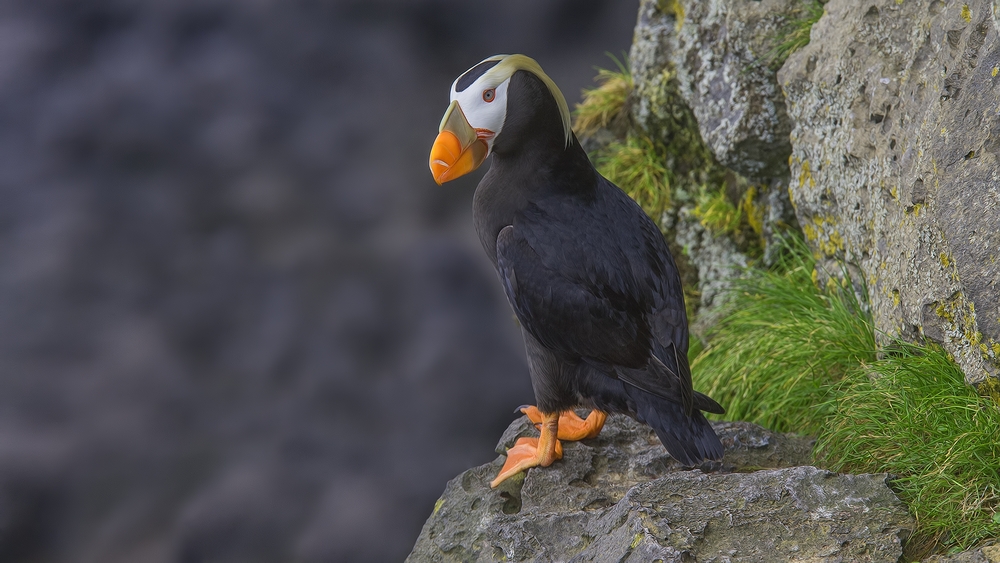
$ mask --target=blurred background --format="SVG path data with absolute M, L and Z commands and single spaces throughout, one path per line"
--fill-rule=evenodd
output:
M 439 188 L 430 178 L 426 159 L 455 77 L 490 54 L 519 51 L 537 58 L 574 105 L 599 66 L 613 65 L 604 52 L 620 53 L 630 45 L 639 0 L 516 0 L 490 3 L 454 0 L 6 0 L 0 4 L 0 562 L 101 562 L 401 561 L 448 480 L 466 468 L 495 459 L 493 448 L 517 405 L 533 402 L 520 335 L 471 224 L 471 200 L 481 172 Z

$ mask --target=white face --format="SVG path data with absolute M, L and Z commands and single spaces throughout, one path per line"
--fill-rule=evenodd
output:
M 451 88 L 450 101 L 457 101 L 470 125 L 477 131 L 477 136 L 486 142 L 491 153 L 494 137 L 500 133 L 505 119 L 507 106 L 507 92 L 510 81 L 509 77 L 498 83 L 498 77 L 492 76 L 488 72 L 460 92 L 456 90 L 458 83 L 460 79 L 456 79 Z

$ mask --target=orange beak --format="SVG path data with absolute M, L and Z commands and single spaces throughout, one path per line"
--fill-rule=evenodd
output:
M 478 168 L 486 158 L 489 149 L 486 141 L 480 138 L 476 131 L 469 123 L 457 101 L 452 101 L 443 118 L 439 129 L 439 133 L 431 149 L 429 163 L 435 182 L 439 185 L 464 175 Z

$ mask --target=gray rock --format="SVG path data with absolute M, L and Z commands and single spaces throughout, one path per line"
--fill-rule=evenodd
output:
M 924 560 L 924 563 L 1000 563 L 1000 544 L 994 544 L 950 555 L 934 555 Z
M 774 71 L 767 67 L 766 57 L 783 24 L 803 4 L 798 0 L 681 0 L 669 2 L 642 0 L 631 55 L 633 75 L 642 98 L 638 105 L 637 120 L 642 125 L 657 111 L 655 97 L 649 94 L 663 80 L 665 68 L 677 81 L 678 91 L 695 116 L 702 138 L 723 165 L 749 178 L 762 179 L 788 176 L 787 158 L 791 150 L 788 138 L 791 127 Z
M 793 121 L 790 190 L 799 221 L 812 245 L 826 255 L 858 264 L 867 282 L 876 332 L 916 339 L 927 337 L 941 343 L 962 368 L 969 383 L 978 384 L 997 374 L 1000 363 L 1000 119 L 1000 42 L 996 22 L 996 2 L 900 2 L 896 0 L 831 0 L 822 19 L 813 27 L 810 45 L 792 55 L 778 74 Z
M 715 423 L 727 451 L 723 463 L 705 464 L 700 470 L 683 470 L 665 451 L 649 428 L 624 417 L 611 417 L 599 438 L 578 443 L 564 443 L 564 458 L 547 468 L 529 470 L 525 477 L 512 478 L 493 491 L 488 485 L 504 462 L 503 456 L 491 463 L 469 470 L 450 481 L 425 525 L 407 562 L 474 561 L 696 561 L 896 561 L 901 553 L 900 541 L 914 525 L 905 508 L 886 485 L 887 475 L 839 475 L 808 466 L 788 466 L 808 463 L 812 441 L 793 435 L 780 435 L 749 423 Z M 519 436 L 535 432 L 524 417 L 511 425 L 497 449 L 502 451 Z
M 726 289 L 749 262 L 747 240 L 739 235 L 722 235 L 709 232 L 692 213 L 701 185 L 715 191 L 721 184 L 734 204 L 747 197 L 760 215 L 756 228 L 763 241 L 764 264 L 771 265 L 777 236 L 797 222 L 787 191 L 790 123 L 774 71 L 765 60 L 780 26 L 802 5 L 794 0 L 769 0 L 757 2 L 738 0 L 641 1 L 630 59 L 635 90 L 630 106 L 633 122 L 646 134 L 670 147 L 668 167 L 685 180 L 673 187 L 677 213 L 666 222 L 673 228 L 676 241 L 697 268 L 699 294 L 698 319 L 711 319 L 717 313 Z
M 699 290 L 702 313 L 707 313 L 717 308 L 733 280 L 739 276 L 749 263 L 746 255 L 739 251 L 735 243 L 725 236 L 715 236 L 692 215 L 692 205 L 684 205 L 679 211 L 675 239 L 679 245 L 687 250 L 692 259 L 692 263 L 698 270 Z

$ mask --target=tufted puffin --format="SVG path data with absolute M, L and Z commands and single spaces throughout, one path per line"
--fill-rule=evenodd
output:
M 563 455 L 560 440 L 580 440 L 598 435 L 609 413 L 624 413 L 652 427 L 670 455 L 687 467 L 723 458 L 722 444 L 702 412 L 723 413 L 724 409 L 710 397 L 693 391 L 688 358 L 688 328 L 680 276 L 660 230 L 631 198 L 597 171 L 573 133 L 569 108 L 559 89 L 534 60 L 524 55 L 498 55 L 487 58 L 458 77 L 451 86 L 450 101 L 430 153 L 430 169 L 438 185 L 477 169 L 490 154 L 494 157 L 474 196 L 474 223 L 482 245 L 492 262 L 522 330 L 536 405 L 521 409 L 540 430 L 540 438 L 521 438 L 508 450 L 506 462 L 491 487 L 532 466 L 548 466 Z M 585 420 L 573 411 L 577 406 L 593 409 Z

